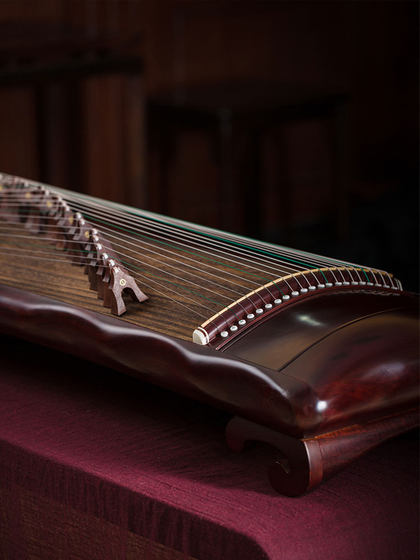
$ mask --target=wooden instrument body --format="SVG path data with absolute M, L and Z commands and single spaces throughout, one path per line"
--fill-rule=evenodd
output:
M 282 454 L 269 471 L 273 487 L 286 494 L 298 495 L 313 487 L 354 458 L 385 439 L 418 425 L 418 297 L 403 292 L 400 281 L 387 272 L 275 246 L 102 201 L 0 173 L 0 333 L 17 336 L 81 357 L 222 408 L 235 415 L 225 431 L 231 449 L 240 450 L 247 439 L 259 439 L 277 447 Z M 126 289 L 135 300 L 130 304 L 122 299 Z M 197 316 L 208 319 L 197 325 Z
M 353 291 L 315 295 L 284 308 L 219 351 L 201 346 L 118 319 L 3 285 L 0 289 L 0 332 L 17 336 L 73 354 L 225 409 L 236 416 L 227 427 L 227 441 L 231 448 L 239 450 L 248 438 L 265 441 L 279 448 L 280 457 L 270 468 L 270 480 L 276 489 L 288 495 L 298 495 L 313 487 L 353 459 L 385 439 L 418 425 L 418 302 L 415 296 L 408 294 L 357 293 Z

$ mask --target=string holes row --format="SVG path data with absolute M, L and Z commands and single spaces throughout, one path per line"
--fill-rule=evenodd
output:
M 230 333 L 234 333 L 238 331 L 240 327 L 244 327 L 247 323 L 247 321 L 252 321 L 255 317 L 263 314 L 265 310 L 269 311 L 275 306 L 279 305 L 283 302 L 299 296 L 301 294 L 305 294 L 319 289 L 330 288 L 334 286 L 340 287 L 343 286 L 366 286 L 373 286 L 383 288 L 392 288 L 397 291 L 397 287 L 386 284 L 372 283 L 374 282 L 358 281 L 352 280 L 351 282 L 343 280 L 343 281 L 320 283 L 317 286 L 311 285 L 302 288 L 298 291 L 295 290 L 291 292 L 291 295 L 287 294 L 281 296 L 281 298 L 277 298 L 271 303 L 264 304 L 264 308 L 257 308 L 254 313 L 248 313 L 246 317 L 247 320 L 244 319 L 239 320 L 237 325 L 235 324 L 230 326 L 228 330 L 224 330 L 219 334 L 224 339 L 228 337 Z

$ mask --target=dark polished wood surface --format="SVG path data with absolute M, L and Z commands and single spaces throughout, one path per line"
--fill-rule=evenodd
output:
M 284 356 L 285 361 L 275 369 L 259 364 L 250 351 L 245 357 L 236 355 L 232 352 L 219 352 L 111 317 L 3 286 L 0 291 L 1 331 L 57 348 L 147 379 L 156 384 L 170 387 L 182 393 L 226 407 L 232 412 L 241 412 L 252 420 L 299 437 L 312 436 L 362 420 L 367 421 L 413 406 L 417 393 L 417 377 L 416 346 L 410 350 L 410 343 L 417 328 L 410 306 L 401 301 L 401 306 L 395 310 L 372 315 L 360 321 L 353 322 L 344 328 L 333 328 L 330 335 L 318 337 L 317 342 L 297 351 L 293 358 Z M 394 346 L 391 338 L 383 338 L 385 334 L 398 334 L 387 330 L 393 313 L 399 314 L 398 335 L 406 339 L 405 347 Z M 358 339 L 362 353 L 355 352 L 351 345 L 355 326 L 357 331 L 361 325 L 361 335 Z M 384 316 L 384 332 L 380 325 L 374 324 L 377 334 L 371 330 L 369 340 L 364 327 Z M 393 375 L 388 375 L 390 358 L 394 359 L 398 350 L 402 353 Z M 331 347 L 329 341 L 340 335 L 339 345 Z M 282 345 L 281 334 L 273 330 L 278 345 Z M 295 364 L 300 365 L 302 360 L 306 360 L 301 370 L 293 371 Z M 340 343 L 350 346 L 347 355 Z M 296 303 L 295 313 L 303 312 Z M 387 355 L 383 352 L 387 344 L 390 349 Z M 328 296 L 324 296 L 324 305 L 328 304 Z M 253 345 L 252 332 L 248 347 Z M 378 355 L 378 340 L 382 350 Z M 346 363 L 347 371 L 340 368 Z M 366 360 L 366 371 L 362 366 Z
M 320 433 L 335 427 L 342 427 L 354 421 L 364 421 L 386 414 L 398 411 L 402 402 L 415 404 L 417 397 L 418 371 L 418 320 L 417 297 L 410 295 L 379 295 L 359 293 L 336 294 L 310 298 L 285 310 L 257 327 L 230 346 L 228 352 L 306 383 L 317 394 L 319 416 L 301 406 L 298 414 L 300 418 L 299 424 L 306 435 Z
M 418 415 L 415 409 L 417 397 L 417 321 L 414 316 L 417 305 L 416 298 L 399 296 L 400 306 L 371 314 L 360 320 L 348 322 L 320 338 L 276 370 L 238 358 L 231 351 L 219 352 L 134 325 L 127 322 L 6 286 L 0 286 L 0 332 L 21 337 L 104 365 L 224 409 L 248 420 L 236 422 L 226 433 L 230 447 L 240 449 L 246 439 L 268 439 L 269 443 L 281 448 L 289 463 L 285 486 L 283 473 L 285 466 L 281 462 L 270 469 L 273 486 L 285 494 L 298 495 L 313 487 L 351 460 L 385 439 L 417 425 Z M 273 329 L 277 342 L 281 346 L 278 329 Z M 398 420 L 388 419 L 392 411 Z M 389 302 L 393 297 L 379 296 Z M 394 363 L 394 370 L 390 371 L 390 363 Z M 331 447 L 332 438 L 338 441 Z
M 241 450 L 246 440 L 261 440 L 277 447 L 282 455 L 269 469 L 269 476 L 274 488 L 287 495 L 299 495 L 311 489 L 355 458 L 386 439 L 418 425 L 418 413 L 416 409 L 418 357 L 409 340 L 417 330 L 417 321 L 413 321 L 416 298 L 400 296 L 400 307 L 371 314 L 358 321 L 350 321 L 311 344 L 277 371 L 237 358 L 230 352 L 219 352 L 143 328 L 137 327 L 126 322 L 6 286 L 0 286 L 0 332 L 52 347 L 118 370 L 224 409 L 238 416 L 227 427 L 227 442 L 232 449 Z M 327 343 L 344 333 L 344 337 L 332 346 Z M 390 359 L 395 359 L 393 372 L 389 371 Z M 278 330 L 274 329 L 277 342 L 281 345 Z M 389 331 L 390 319 L 395 327 Z M 366 332 L 365 325 L 375 331 Z M 339 369 L 345 363 L 347 371 Z

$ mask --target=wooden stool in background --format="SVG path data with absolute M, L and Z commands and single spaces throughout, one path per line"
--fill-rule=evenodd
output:
M 334 125 L 331 145 L 334 177 L 334 185 L 331 210 L 334 216 L 337 237 L 343 237 L 347 229 L 346 134 L 345 118 L 347 98 L 342 94 L 320 92 L 312 89 L 260 82 L 255 83 L 219 84 L 197 86 L 156 94 L 148 100 L 147 113 L 149 148 L 158 152 L 159 170 L 158 195 L 160 212 L 167 213 L 170 164 L 175 152 L 178 137 L 183 131 L 194 130 L 205 131 L 214 143 L 220 168 L 221 184 L 219 188 L 219 227 L 229 229 L 236 228 L 234 216 L 243 213 L 242 223 L 246 224 L 246 234 L 257 237 L 262 234 L 261 188 L 262 179 L 261 142 L 264 131 L 284 123 L 315 119 L 331 119 Z M 291 229 L 290 216 L 291 205 L 290 194 L 287 188 L 281 191 L 282 203 L 281 219 L 283 230 L 287 232 Z M 234 147 L 239 137 L 245 138 L 247 147 L 238 162 L 234 156 Z M 237 165 L 247 170 L 246 177 L 241 178 L 240 185 L 235 179 L 238 175 Z

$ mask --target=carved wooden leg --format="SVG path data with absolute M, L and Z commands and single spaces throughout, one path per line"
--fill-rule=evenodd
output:
M 283 494 L 290 496 L 295 496 L 303 494 L 311 487 L 320 482 L 320 480 L 311 480 L 311 470 L 310 459 L 305 446 L 301 440 L 280 433 L 242 418 L 234 417 L 228 424 L 226 430 L 226 440 L 231 449 L 238 452 L 243 450 L 246 441 L 260 441 L 270 444 L 279 450 L 279 456 L 268 469 L 269 480 L 274 489 Z M 316 467 L 313 472 L 316 473 Z
M 289 496 L 299 496 L 312 489 L 344 467 L 350 462 L 384 441 L 419 425 L 418 413 L 413 410 L 403 414 L 389 417 L 362 425 L 355 425 L 351 426 L 310 438 L 293 438 L 239 417 L 234 417 L 228 424 L 226 428 L 226 440 L 231 449 L 238 452 L 243 449 L 246 441 L 259 441 L 267 443 L 278 449 L 279 455 L 268 470 L 269 480 L 274 489 L 280 493 Z

